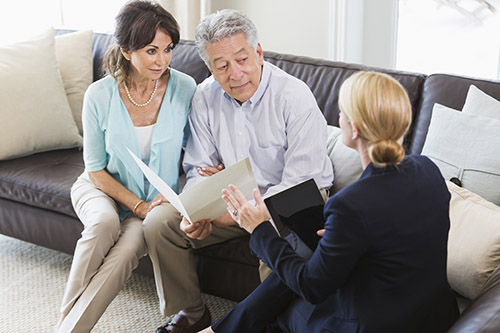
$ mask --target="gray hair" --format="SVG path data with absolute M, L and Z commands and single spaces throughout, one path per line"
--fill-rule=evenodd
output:
M 197 27 L 195 41 L 200 56 L 209 68 L 210 67 L 208 54 L 206 50 L 207 45 L 221 41 L 231 37 L 239 33 L 244 33 L 249 46 L 256 50 L 257 49 L 258 41 L 257 30 L 254 23 L 243 13 L 239 11 L 230 9 L 225 9 L 211 14 L 205 17 Z

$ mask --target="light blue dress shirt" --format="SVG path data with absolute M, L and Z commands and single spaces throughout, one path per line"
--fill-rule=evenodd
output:
M 198 86 L 193 99 L 189 120 L 191 132 L 186 148 L 183 165 L 187 175 L 186 188 L 204 179 L 197 172 L 196 167 L 205 166 L 216 166 L 221 162 L 228 167 L 245 158 L 249 157 L 260 193 L 266 197 L 313 177 L 320 189 L 331 187 L 333 180 L 333 168 L 326 152 L 327 124 L 312 93 L 305 83 L 268 62 L 264 62 L 260 84 L 253 96 L 241 105 L 233 98 L 228 95 L 211 76 Z
M 154 187 L 150 186 L 145 191 L 145 183 L 143 173 L 132 158 L 126 148 L 128 148 L 140 158 L 141 154 L 139 143 L 130 116 L 121 99 L 117 84 L 110 75 L 89 86 L 85 95 L 82 113 L 85 173 L 98 171 L 104 169 L 115 179 L 140 198 L 147 201 L 152 200 L 158 192 Z M 192 98 L 196 88 L 196 83 L 190 76 L 170 68 L 171 73 L 168 84 L 158 116 L 152 139 L 149 167 L 156 173 L 175 191 L 179 192 L 179 171 L 181 150 L 189 134 L 188 115 Z M 125 206 L 119 205 L 121 221 L 131 213 Z

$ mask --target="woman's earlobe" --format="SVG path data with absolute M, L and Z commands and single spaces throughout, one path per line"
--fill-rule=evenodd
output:
M 350 121 L 349 124 L 351 125 L 352 139 L 353 140 L 357 139 L 359 136 L 358 128 L 356 124 L 352 121 Z
M 124 58 L 128 61 L 130 61 L 130 53 L 122 48 L 123 47 L 120 47 L 120 51 Z

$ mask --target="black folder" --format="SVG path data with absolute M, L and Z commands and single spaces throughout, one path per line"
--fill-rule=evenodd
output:
M 320 237 L 316 234 L 317 230 L 324 228 L 324 214 L 323 216 L 324 200 L 313 178 L 294 186 L 265 199 L 264 201 L 275 224 L 281 237 L 286 237 L 290 232 L 290 230 L 294 231 L 297 235 L 310 249 L 314 251 L 318 244 Z

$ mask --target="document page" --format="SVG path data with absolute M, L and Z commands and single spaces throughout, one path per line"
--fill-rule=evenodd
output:
M 227 188 L 230 183 L 238 187 L 245 197 L 249 200 L 253 199 L 252 190 L 257 187 L 252 168 L 249 159 L 247 158 L 213 175 L 183 191 L 179 196 L 157 175 L 131 151 L 127 149 L 150 183 L 191 223 L 203 219 L 208 219 L 212 220 L 226 213 L 227 212 L 226 205 L 222 198 L 222 189 Z

